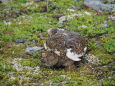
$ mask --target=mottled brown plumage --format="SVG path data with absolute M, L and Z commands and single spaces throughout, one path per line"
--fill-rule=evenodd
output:
M 74 61 L 73 61 L 66 57 L 61 57 L 57 55 L 53 52 L 52 51 L 49 51 L 42 53 L 42 61 L 44 64 L 44 65 L 48 67 L 57 66 L 57 67 L 62 66 L 66 67 L 74 64 Z
M 45 60 L 45 63 L 48 67 L 48 63 L 49 65 L 52 61 L 52 65 L 49 66 L 57 65 L 60 66 L 58 65 L 68 66 L 73 64 L 75 60 L 76 61 L 80 61 L 81 60 L 80 57 L 82 57 L 86 52 L 86 43 L 87 43 L 84 37 L 80 36 L 79 34 L 75 32 L 62 29 L 58 29 L 58 28 L 56 29 L 50 29 L 49 28 L 48 33 L 50 36 L 47 40 L 46 38 L 46 43 L 45 41 L 44 46 L 47 52 L 46 53 L 45 59 L 49 59 L 50 60 Z M 54 60 L 56 61 L 53 61 Z
M 77 53 L 78 54 L 82 53 L 83 51 L 84 53 L 84 48 L 86 47 L 86 43 L 87 43 L 85 38 L 81 36 L 77 33 L 75 32 L 62 29 L 62 30 L 57 29 L 53 29 L 52 31 L 51 29 L 50 38 L 49 37 L 46 41 L 47 47 L 49 47 L 51 49 L 57 49 L 58 52 L 58 50 L 61 51 L 59 50 L 63 51 L 68 48 L 72 48 L 72 51 Z

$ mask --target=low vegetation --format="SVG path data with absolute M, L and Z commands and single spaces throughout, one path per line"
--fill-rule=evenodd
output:
M 97 11 L 87 8 L 86 9 L 83 5 L 83 1 L 78 3 L 73 0 L 52 0 L 48 3 L 44 0 L 39 1 L 41 2 L 37 2 L 26 0 L 13 0 L 13 2 L 3 3 L 0 4 L 0 86 L 36 86 L 40 85 L 47 86 L 51 85 L 54 86 L 115 86 L 114 78 L 115 66 L 115 29 L 114 22 L 110 19 L 107 17 L 112 16 L 112 12 L 108 12 L 98 13 Z M 45 32 L 50 28 L 57 28 L 57 27 L 75 31 L 75 32 L 79 32 L 80 34 L 88 39 L 88 53 L 95 55 L 98 57 L 100 64 L 94 65 L 89 64 L 85 61 L 84 61 L 78 65 L 80 66 L 74 71 L 64 71 L 64 69 L 54 69 L 44 68 L 40 66 L 41 64 L 40 60 L 41 58 L 41 53 L 40 51 L 36 52 L 32 55 L 29 55 L 25 53 L 25 49 L 29 46 L 43 46 L 44 39 L 48 37 L 47 33 Z M 59 18 L 58 20 L 58 15 L 63 15 L 61 16 L 70 15 L 74 13 L 79 15 L 74 18 L 69 20 L 61 24 L 58 24 Z M 27 39 L 27 41 L 23 43 L 18 43 L 15 41 L 19 39 Z M 66 10 L 68 9 L 72 9 L 76 6 L 80 9 L 74 9 L 74 11 Z

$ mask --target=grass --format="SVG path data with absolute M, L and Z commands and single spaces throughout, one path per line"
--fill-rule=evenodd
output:
M 16 85 L 23 86 L 33 85 L 36 86 L 40 85 L 47 86 L 51 85 L 54 86 L 64 86 L 62 85 L 69 86 L 113 86 L 115 85 L 114 81 L 113 72 L 115 68 L 113 63 L 115 59 L 114 56 L 115 48 L 115 40 L 114 42 L 115 34 L 114 23 L 106 18 L 111 14 L 107 13 L 101 15 L 97 15 L 97 12 L 93 10 L 89 9 L 84 9 L 81 0 L 78 5 L 78 3 L 74 3 L 74 0 L 52 0 L 48 5 L 48 12 L 47 10 L 47 6 L 46 1 L 37 2 L 31 2 L 27 0 L 18 0 L 20 1 L 15 1 L 3 4 L 1 8 L 0 9 L 1 14 L 0 15 L 1 20 L 0 21 L 0 86 Z M 34 53 L 32 56 L 25 53 L 25 49 L 29 46 L 43 46 L 44 39 L 48 37 L 47 36 L 46 30 L 50 28 L 55 28 L 57 27 L 64 27 L 68 29 L 68 30 L 72 30 L 76 32 L 79 32 L 80 34 L 88 39 L 88 53 L 98 56 L 98 57 L 100 64 L 93 67 L 93 70 L 91 66 L 91 65 L 86 63 L 86 62 L 81 63 L 79 67 L 74 71 L 69 71 L 65 72 L 64 69 L 58 69 L 58 70 L 46 68 L 42 68 L 41 65 L 40 58 L 41 60 L 41 52 L 39 51 Z M 74 5 L 81 7 L 82 5 L 82 8 L 78 10 L 76 9 L 73 13 L 80 14 L 73 19 L 72 19 L 62 24 L 58 24 L 58 20 L 57 18 L 53 18 L 53 16 L 62 13 L 60 14 L 67 15 L 71 15 L 71 12 L 67 11 L 67 9 L 71 9 Z M 24 43 L 16 43 L 16 40 L 21 38 L 26 38 L 28 41 Z M 41 34 L 41 32 L 44 38 L 42 39 L 40 38 Z M 7 12 L 8 12 L 13 15 L 8 15 Z M 107 23 L 107 27 L 103 25 Z M 109 65 L 112 63 L 112 64 L 111 68 Z

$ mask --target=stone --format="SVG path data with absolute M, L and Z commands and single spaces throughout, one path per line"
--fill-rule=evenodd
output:
M 62 24 L 64 21 L 68 21 L 68 20 L 72 19 L 78 15 L 76 14 L 70 14 L 72 15 L 68 15 L 60 17 L 59 20 L 58 24 Z
M 108 0 L 108 2 L 115 2 L 115 0 Z
M 30 0 L 33 1 L 37 2 L 44 1 L 46 0 Z
M 95 10 L 100 11 L 115 11 L 115 4 L 104 4 L 102 0 L 84 0 L 84 5 Z
M 115 16 L 111 15 L 110 16 L 109 15 L 107 19 L 111 20 L 111 21 L 115 22 Z
M 3 3 L 13 1 L 11 0 L 0 0 L 0 2 L 2 2 Z
M 107 28 L 110 26 L 106 23 L 103 24 L 100 24 L 103 26 Z
M 28 40 L 25 38 L 19 38 L 21 39 L 17 39 L 16 42 L 17 43 L 24 43 Z
M 39 46 L 35 46 L 33 47 L 27 47 L 25 50 L 26 53 L 30 55 L 31 55 L 35 52 L 44 48 Z
M 72 12 L 76 11 L 73 9 L 67 9 L 67 11 Z

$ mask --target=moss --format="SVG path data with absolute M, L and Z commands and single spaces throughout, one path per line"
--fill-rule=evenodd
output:
M 111 53 L 115 52 L 115 47 L 114 49 L 115 45 L 115 40 L 110 40 L 106 42 L 105 41 L 104 47 L 107 51 L 107 52 Z
M 41 54 L 40 52 L 34 52 L 33 54 L 33 58 L 39 58 L 40 60 Z
M 115 82 L 113 81 L 107 80 L 103 82 L 103 86 L 114 86 L 115 84 Z
M 48 7 L 48 12 L 47 10 L 47 6 L 46 1 L 42 1 L 37 3 L 35 2 L 25 3 L 29 1 L 27 0 L 17 0 L 10 3 L 5 3 L 4 5 L 5 7 L 1 10 L 0 19 L 1 17 L 0 24 L 0 77 L 0 85 L 3 86 L 16 85 L 23 86 L 27 86 L 35 83 L 36 86 L 43 84 L 45 86 L 49 86 L 52 82 L 52 86 L 63 86 L 61 85 L 70 86 L 99 86 L 97 85 L 104 86 L 114 86 L 113 78 L 111 70 L 112 71 L 114 71 L 114 66 L 110 67 L 109 68 L 111 62 L 115 60 L 114 57 L 114 37 L 115 39 L 114 33 L 115 35 L 114 23 L 109 20 L 105 19 L 110 15 L 108 14 L 97 15 L 97 12 L 93 10 L 89 9 L 83 9 L 82 6 L 82 0 L 78 3 L 76 1 L 76 3 L 72 0 L 53 0 L 49 2 Z M 64 27 L 68 29 L 68 30 L 72 30 L 76 32 L 78 32 L 83 36 L 87 38 L 88 38 L 88 53 L 95 54 L 93 55 L 99 56 L 98 57 L 100 61 L 100 65 L 96 66 L 97 67 L 92 68 L 92 65 L 88 64 L 85 62 L 77 67 L 74 72 L 68 71 L 64 71 L 64 69 L 53 69 L 40 67 L 40 69 L 38 68 L 37 72 L 33 69 L 42 65 L 40 61 L 41 57 L 41 51 L 39 52 L 35 52 L 32 56 L 28 55 L 25 54 L 25 50 L 27 46 L 39 46 L 37 45 L 43 46 L 44 41 L 48 36 L 46 32 L 47 29 L 51 28 L 55 28 L 56 27 Z M 58 19 L 51 17 L 58 14 L 69 15 L 72 13 L 66 10 L 68 9 L 73 9 L 73 5 L 82 8 L 78 10 L 76 8 L 75 13 L 80 15 L 62 24 L 56 24 L 58 23 Z M 18 71 L 12 67 L 15 67 L 11 64 L 14 58 L 20 58 L 21 56 L 22 60 L 17 61 L 16 60 L 17 64 L 21 64 L 21 67 L 27 67 L 31 69 L 29 70 L 30 69 Z M 14 42 L 20 38 L 25 38 L 29 40 L 25 43 L 18 44 Z M 7 25 L 3 22 L 5 21 L 4 20 L 12 23 L 8 25 Z M 13 79 L 10 80 L 11 76 L 15 78 L 15 80 Z M 103 25 L 103 24 L 107 23 L 107 27 Z M 40 38 L 42 33 L 43 38 Z M 103 67 L 104 64 L 107 67 Z M 22 79 L 20 77 L 26 77 Z M 35 42 L 32 41 L 34 40 Z
M 91 53 L 98 56 L 98 57 L 100 64 L 100 65 L 104 65 L 109 63 L 113 61 L 114 60 L 114 56 L 107 53 L 106 54 L 106 50 L 102 47 L 98 47 L 100 48 L 96 48 L 95 50 L 89 52 Z
M 88 41 L 88 48 L 92 50 L 94 50 L 98 47 L 95 45 L 97 45 L 96 41 L 97 42 L 95 38 L 94 38 Z
M 2 72 L 6 72 L 13 71 L 14 70 L 12 66 L 10 66 L 12 65 L 4 61 L 0 61 L 0 69 Z
M 53 83 L 57 83 L 61 82 L 65 80 L 65 78 L 61 76 L 52 76 L 51 79 L 52 77 L 53 81 L 52 79 Z M 55 79 L 53 79 L 53 78 L 54 78 Z
M 113 64 L 112 69 L 113 70 L 115 71 L 115 66 Z
M 101 40 L 102 42 L 103 47 L 105 48 L 108 53 L 112 53 L 115 52 L 114 46 L 115 48 L 115 44 L 114 37 L 115 39 L 114 34 L 114 33 L 111 34 L 106 37 L 104 35 Z
M 36 79 L 38 78 L 42 78 L 45 77 L 41 74 L 37 75 L 38 74 L 36 74 L 32 76 Z
M 22 66 L 27 66 L 34 67 L 38 65 L 38 63 L 39 65 L 38 60 L 26 59 L 25 59 L 20 62 Z

